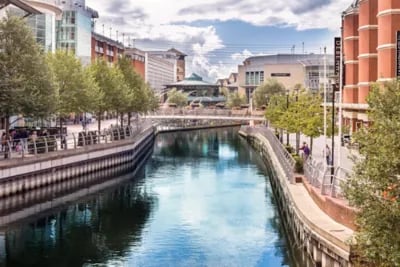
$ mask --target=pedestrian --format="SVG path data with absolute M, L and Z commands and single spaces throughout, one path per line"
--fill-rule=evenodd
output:
M 331 150 L 329 146 L 327 144 L 324 150 L 324 155 L 326 159 L 327 165 L 330 166 L 331 162 Z
M 303 158 L 304 162 L 307 161 L 308 158 L 310 154 L 310 148 L 309 148 L 307 143 L 305 142 L 303 142 L 303 146 L 299 149 L 303 151 Z

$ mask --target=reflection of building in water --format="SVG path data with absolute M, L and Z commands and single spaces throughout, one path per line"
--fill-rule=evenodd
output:
M 98 184 L 86 184 L 92 178 L 87 176 L 80 179 L 63 183 L 52 188 L 64 187 L 67 192 L 47 202 L 44 196 L 48 195 L 49 199 L 53 193 L 50 189 L 40 189 L 36 192 L 41 199 L 40 203 L 24 209 L 33 209 L 32 216 L 18 225 L 18 230 L 13 229 L 12 225 L 7 227 L 5 239 L 0 241 L 0 264 L 7 262 L 22 266 L 33 265 L 36 261 L 48 263 L 48 266 L 59 266 L 58 262 L 60 258 L 59 252 L 62 248 L 64 259 L 75 260 L 80 262 L 70 262 L 68 266 L 81 266 L 85 264 L 85 255 L 97 262 L 106 262 L 109 256 L 127 251 L 134 241 L 139 243 L 143 228 L 149 217 L 155 202 L 154 197 L 148 195 L 139 184 L 144 177 L 144 168 L 140 168 L 138 173 L 133 172 L 134 166 L 117 170 L 113 173 L 109 171 L 92 175 L 105 182 Z M 7 201 L 7 206 L 1 201 L 2 222 L 21 219 L 21 212 L 6 213 L 13 205 L 22 204 L 22 198 L 12 197 L 12 201 Z M 34 197 L 29 195 L 27 201 L 34 201 Z M 65 203 L 75 202 L 65 208 Z M 84 255 L 84 257 L 77 257 L 73 255 Z M 7 258 L 1 257 L 1 255 L 7 255 Z M 116 175 L 118 178 L 109 179 Z M 21 206 L 14 208 L 20 210 Z M 79 188 L 76 192 L 73 188 Z M 37 215 L 34 211 L 40 211 Z M 75 247 L 69 245 L 75 243 Z

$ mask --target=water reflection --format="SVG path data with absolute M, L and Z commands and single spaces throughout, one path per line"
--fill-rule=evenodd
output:
M 45 209 L 40 213 L 7 225 L 0 239 L 0 260 L 2 266 L 273 266 L 304 267 L 303 261 L 297 255 L 296 249 L 287 240 L 268 179 L 267 170 L 256 152 L 249 148 L 246 142 L 237 136 L 237 129 L 227 129 L 164 134 L 157 137 L 153 156 L 144 169 L 134 175 L 131 169 L 107 179 L 100 185 L 93 185 L 70 194 L 68 200 Z M 15 216 L 15 208 L 12 213 L 3 216 Z M 2 220 L 0 200 L 0 226 Z M 88 190 L 86 195 L 82 197 L 83 190 Z M 45 205 L 48 201 L 36 205 Z

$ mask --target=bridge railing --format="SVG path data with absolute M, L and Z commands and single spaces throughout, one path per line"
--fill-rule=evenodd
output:
M 0 160 L 7 160 L 15 158 L 23 158 L 34 157 L 52 152 L 64 150 L 75 150 L 94 145 L 111 143 L 134 138 L 153 126 L 152 125 L 151 121 L 146 121 L 134 126 L 116 127 L 112 127 L 98 131 L 84 131 L 67 135 L 53 135 L 31 136 L 28 138 L 17 138 L 3 141 L 0 146 Z
M 263 126 L 258 127 L 242 127 L 245 131 L 251 133 L 255 134 L 259 133 L 267 139 L 279 161 L 288 179 L 292 182 L 294 182 L 294 171 L 295 161 L 291 154 L 287 150 L 277 137 L 271 130 Z
M 248 109 L 239 110 L 217 109 L 197 108 L 197 109 L 175 108 L 163 108 L 149 114 L 150 115 L 168 115 L 191 116 L 226 116 L 224 117 L 233 116 L 243 116 L 241 117 L 250 116 L 258 116 L 260 117 L 264 115 L 263 112 L 258 111 L 254 111 L 252 114 Z

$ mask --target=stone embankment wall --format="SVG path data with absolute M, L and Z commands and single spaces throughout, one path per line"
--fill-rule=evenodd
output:
M 315 220 L 311 219 L 309 215 L 304 213 L 300 207 L 303 203 L 298 203 L 299 198 L 295 195 L 302 184 L 297 184 L 293 185 L 290 181 L 294 181 L 293 177 L 287 177 L 279 160 L 267 139 L 258 134 L 241 130 L 239 133 L 258 151 L 269 167 L 270 176 L 270 180 L 277 200 L 283 223 L 293 239 L 293 242 L 304 249 L 305 253 L 309 255 L 317 267 L 351 267 L 351 250 L 349 244 L 343 241 L 343 238 L 339 238 L 338 235 L 343 235 L 343 233 L 338 233 L 325 229 L 319 225 L 315 224 Z M 301 188 L 304 193 L 305 188 Z
M 153 149 L 155 134 L 154 128 L 150 128 L 132 139 L 128 139 L 106 144 L 99 144 L 90 146 L 86 146 L 80 149 L 60 151 L 38 156 L 34 158 L 16 159 L 6 162 L 8 163 L 0 166 L 0 197 L 3 197 L 30 190 L 44 186 L 62 182 L 66 180 L 88 174 L 94 172 L 126 164 L 135 164 L 139 165 L 146 157 L 147 152 Z

